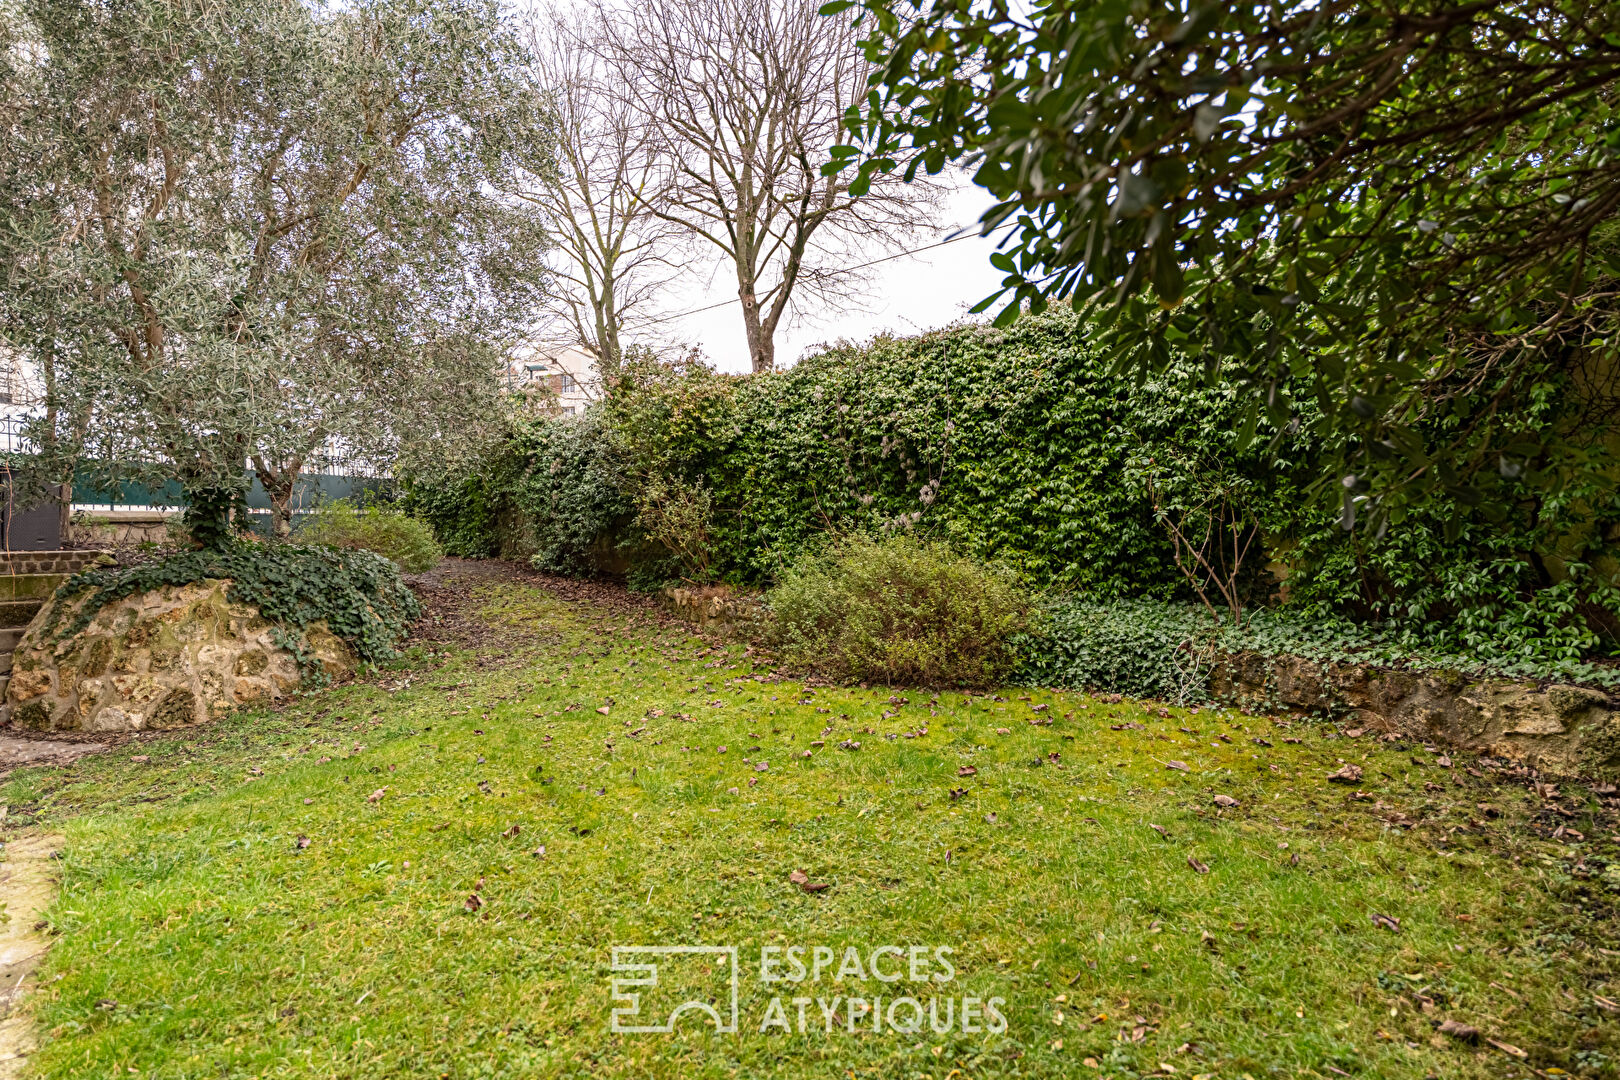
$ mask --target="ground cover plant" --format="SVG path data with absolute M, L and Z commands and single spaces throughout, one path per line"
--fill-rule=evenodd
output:
M 1268 657 L 1292 656 L 1327 663 L 1359 664 L 1418 671 L 1444 671 L 1479 679 L 1523 678 L 1574 683 L 1612 688 L 1620 685 L 1620 667 L 1571 659 L 1549 661 L 1513 648 L 1513 642 L 1486 637 L 1463 649 L 1448 635 L 1425 636 L 1411 627 L 1367 625 L 1339 616 L 1311 616 L 1293 607 L 1251 610 L 1240 622 L 1217 618 L 1198 604 L 1151 599 L 1102 602 L 1081 596 L 1061 595 L 1045 597 L 1033 631 L 1017 636 L 1009 643 L 1020 659 L 1017 680 L 1036 684 L 1094 688 L 1120 693 L 1196 703 L 1213 700 L 1206 678 L 1216 654 L 1256 653 Z
M 743 647 L 703 640 L 617 593 L 462 569 L 438 581 L 412 652 L 374 679 L 309 695 L 285 710 L 162 735 L 62 768 L 18 770 L 5 785 L 6 831 L 45 826 L 65 831 L 61 895 L 47 918 L 56 936 L 32 1005 L 45 1042 L 31 1064 L 39 1076 L 898 1076 L 1241 1076 L 1520 1077 L 1614 1074 L 1620 947 L 1613 909 L 1620 873 L 1613 812 L 1581 786 L 1535 786 L 1504 768 L 1315 724 L 1038 690 L 971 693 L 826 688 L 780 677 Z M 843 1001 L 901 994 L 899 987 L 824 969 L 815 983 L 762 984 L 757 963 L 763 945 L 857 947 L 864 972 L 877 946 L 950 946 L 953 977 L 923 996 L 999 998 L 1005 1031 L 846 1031 Z M 741 952 L 739 1033 L 719 1035 L 689 1014 L 674 1035 L 611 1033 L 611 948 L 626 944 L 735 944 Z M 758 1029 L 779 992 L 789 1028 Z M 831 1032 L 815 999 L 839 1003 Z M 802 1034 L 793 996 L 811 998 Z
M 291 648 L 300 648 L 303 632 L 313 623 L 324 622 L 329 631 L 349 644 L 362 661 L 373 662 L 395 658 L 396 646 L 420 611 L 417 597 L 403 581 L 394 563 L 368 551 L 259 542 L 233 538 L 219 546 L 169 554 L 132 565 L 90 569 L 72 576 L 58 589 L 57 598 L 74 602 L 57 604 L 46 617 L 43 631 L 59 639 L 80 633 L 107 603 L 160 588 L 189 585 L 212 579 L 229 579 L 229 599 L 255 606 L 263 617 L 279 626 Z

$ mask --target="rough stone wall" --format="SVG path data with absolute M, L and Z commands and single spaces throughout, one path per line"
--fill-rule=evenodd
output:
M 724 585 L 693 588 L 675 587 L 664 589 L 661 594 L 664 601 L 678 616 L 705 628 L 713 628 L 729 632 L 747 632 L 755 629 L 764 615 L 763 599 L 759 594 L 737 592 Z
M 76 545 L 120 548 L 137 546 L 147 543 L 163 545 L 173 542 L 180 525 L 181 512 L 116 512 L 102 515 L 76 514 L 68 524 L 64 540 Z
M 1370 730 L 1387 731 L 1513 760 L 1560 775 L 1604 775 L 1620 770 L 1620 714 L 1609 695 L 1584 687 L 1504 680 L 1471 680 L 1455 673 L 1392 670 L 1365 665 L 1321 663 L 1294 657 L 1266 657 L 1246 652 L 1218 661 L 1209 682 L 1217 698 L 1255 706 L 1341 714 Z
M 5 696 L 13 726 L 31 730 L 115 731 L 169 728 L 215 719 L 237 707 L 268 703 L 291 692 L 302 681 L 298 663 L 291 652 L 277 644 L 275 629 L 253 606 L 229 601 L 227 580 L 209 580 L 191 585 L 166 587 L 118 600 L 102 608 L 83 631 L 57 640 L 45 630 L 62 599 L 54 596 L 28 625 L 17 647 Z M 310 660 L 335 679 L 353 672 L 357 659 L 347 644 L 316 623 L 305 634 Z M 69 599 L 55 624 L 58 633 L 71 624 L 85 596 Z

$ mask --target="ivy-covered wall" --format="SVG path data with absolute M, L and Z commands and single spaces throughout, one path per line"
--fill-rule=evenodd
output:
M 1188 366 L 1140 386 L 1110 374 L 1087 345 L 1085 328 L 1071 312 L 1021 320 L 1005 331 L 974 326 L 832 349 L 773 375 L 734 378 L 701 372 L 629 371 L 607 407 L 620 458 L 630 474 L 666 475 L 709 492 L 713 574 L 743 582 L 765 581 L 827 532 L 913 528 L 948 539 L 962 552 L 1004 563 L 1038 586 L 1081 589 L 1104 596 L 1170 593 L 1182 587 L 1165 531 L 1154 519 L 1148 485 L 1157 485 L 1163 502 L 1191 499 L 1212 473 L 1245 485 L 1259 514 L 1274 518 L 1300 501 L 1288 461 L 1277 461 L 1261 439 L 1240 453 L 1236 448 L 1236 403 L 1229 387 L 1211 388 Z
M 1177 369 L 1140 387 L 1109 373 L 1088 347 L 1083 325 L 1070 313 L 1054 313 L 1000 330 L 968 327 L 829 350 L 781 373 L 735 378 L 699 367 L 629 366 L 608 401 L 581 418 L 525 421 L 500 461 L 488 463 L 477 475 L 410 484 L 408 506 L 430 522 L 453 555 L 533 555 L 543 568 L 579 573 L 600 562 L 604 532 L 649 563 L 664 554 L 637 526 L 638 495 L 652 487 L 703 498 L 709 577 L 747 584 L 765 583 L 806 548 L 830 533 L 913 529 L 947 538 L 962 551 L 1006 564 L 1034 584 L 1111 595 L 1172 595 L 1184 586 L 1148 493 L 1152 483 L 1166 504 L 1191 498 L 1212 473 L 1240 482 L 1260 515 L 1281 521 L 1300 500 L 1290 464 L 1270 453 L 1263 438 L 1241 453 L 1235 449 L 1236 403 L 1229 387 L 1208 388 L 1192 368 Z M 523 538 L 500 528 L 501 507 L 523 521 Z
M 1238 390 L 1184 361 L 1141 383 L 1113 373 L 1088 345 L 1086 325 L 1073 312 L 1054 310 L 1001 329 L 966 325 L 917 337 L 833 347 L 781 373 L 730 377 L 693 363 L 628 362 L 604 402 L 581 417 L 521 422 L 501 455 L 472 473 L 410 485 L 409 507 L 430 521 L 452 554 L 521 556 L 555 573 L 626 572 L 634 586 L 677 580 L 764 584 L 828 535 L 911 529 L 1010 568 L 1033 587 L 1095 600 L 1193 598 L 1155 505 L 1196 532 L 1212 492 L 1224 492 L 1258 535 L 1239 576 L 1247 603 L 1274 603 L 1284 591 L 1295 617 L 1376 622 L 1401 647 L 1464 650 L 1500 661 L 1565 664 L 1617 654 L 1620 592 L 1614 588 L 1620 506 L 1612 454 L 1597 453 L 1551 497 L 1533 488 L 1498 521 L 1464 517 L 1443 492 L 1401 518 L 1348 533 L 1339 522 L 1336 477 L 1323 477 L 1317 449 L 1305 436 L 1261 430 L 1246 442 L 1239 435 Z M 1583 425 L 1579 387 L 1549 386 L 1533 414 L 1510 418 L 1531 437 Z M 1267 563 L 1288 575 L 1282 590 Z

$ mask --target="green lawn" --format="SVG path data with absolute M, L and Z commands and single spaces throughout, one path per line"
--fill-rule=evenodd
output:
M 423 655 L 367 683 L 309 695 L 284 712 L 240 716 L 57 768 L 17 772 L 6 787 L 10 828 L 30 820 L 65 830 L 64 887 L 50 919 L 58 936 L 33 1003 L 45 1042 L 32 1067 L 43 1076 L 281 1077 L 288 1076 L 932 1077 L 1136 1075 L 1442 1077 L 1615 1074 L 1620 1024 L 1593 997 L 1620 998 L 1614 895 L 1595 871 L 1617 849 L 1580 788 L 1559 795 L 1583 846 L 1542 839 L 1543 799 L 1415 746 L 1340 737 L 1331 726 L 1009 689 L 993 697 L 911 690 L 807 689 L 656 621 L 499 582 L 479 586 L 492 631 L 479 650 Z M 674 1034 L 611 1032 L 613 946 L 737 946 L 739 1031 L 719 1034 L 689 1011 Z M 671 956 L 641 1006 L 652 1023 L 690 994 L 728 1012 L 724 955 Z M 950 1032 L 891 1030 L 888 1007 L 902 996 L 952 1012 Z M 759 957 L 763 946 L 797 946 L 819 979 L 765 984 Z M 1366 770 L 1357 788 L 1325 780 L 1344 761 Z M 1437 1033 L 1448 1018 L 1480 1029 L 1477 1043 Z M 798 869 L 826 890 L 807 892 L 788 879 Z M 979 1018 L 962 1031 L 962 1002 L 972 997 Z M 848 1000 L 884 1000 L 874 1016 Z

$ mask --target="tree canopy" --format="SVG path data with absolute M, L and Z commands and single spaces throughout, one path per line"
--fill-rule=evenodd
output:
M 981 226 L 1008 231 L 994 263 L 1005 272 L 1002 322 L 1061 298 L 1094 310 L 1102 340 L 1122 364 L 1161 370 L 1182 349 L 1249 387 L 1248 431 L 1265 414 L 1282 430 L 1308 422 L 1331 450 L 1321 491 L 1342 503 L 1344 523 L 1397 521 L 1414 504 L 1453 504 L 1452 530 L 1473 511 L 1498 520 L 1513 500 L 1540 499 L 1607 471 L 1620 335 L 1620 7 L 1605 0 L 1424 0 L 1202 3 L 1197 0 L 1040 0 L 1027 8 L 998 0 L 834 0 L 824 14 L 855 8 L 877 89 L 848 119 L 855 141 L 837 150 L 830 170 L 858 165 L 862 178 L 903 169 L 909 175 L 966 160 L 998 202 Z M 1581 402 L 1546 424 L 1547 405 L 1562 396 Z
M 544 233 L 533 210 L 500 195 L 517 171 L 547 168 L 546 110 L 523 76 L 528 54 L 494 3 L 478 0 L 360 0 L 328 9 L 295 0 L 23 0 L 5 19 L 0 83 L 7 138 L 0 152 L 0 265 L 6 278 L 0 321 L 7 343 L 44 368 L 48 405 L 35 433 L 48 458 L 182 480 L 195 504 L 241 490 L 249 458 L 273 495 L 332 442 L 375 460 L 432 444 L 434 454 L 494 413 L 495 369 L 541 287 Z

